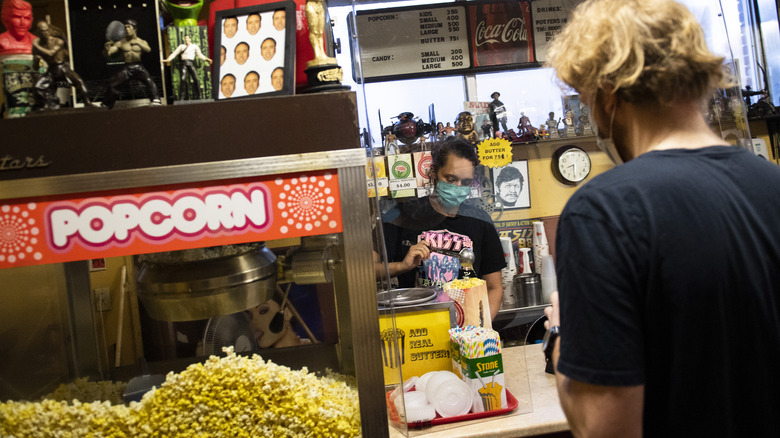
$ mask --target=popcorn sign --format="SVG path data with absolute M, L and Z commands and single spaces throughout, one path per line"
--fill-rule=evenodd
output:
M 72 261 L 153 252 L 166 251 L 342 232 L 342 222 L 338 180 L 333 172 L 324 171 L 305 174 L 266 177 L 250 182 L 216 186 L 186 188 L 173 191 L 159 191 L 40 202 L 24 202 L 0 205 L 0 268 Z

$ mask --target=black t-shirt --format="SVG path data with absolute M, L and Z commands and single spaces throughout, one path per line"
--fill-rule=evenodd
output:
M 428 197 L 399 202 L 387 213 L 383 215 L 383 228 L 388 255 L 388 262 L 402 261 L 409 248 L 403 241 L 414 243 L 426 238 L 431 247 L 458 252 L 465 247 L 471 248 L 475 254 L 473 266 L 477 278 L 501 270 L 506 265 L 498 234 L 489 216 L 482 210 L 472 205 L 470 199 L 463 203 L 455 217 L 447 217 L 435 211 L 431 205 Z M 418 268 L 398 276 L 399 287 L 439 287 L 443 284 L 457 278 L 461 266 L 457 257 L 432 252 L 431 257 Z
M 561 355 L 557 370 L 575 380 L 598 385 L 617 386 L 645 385 L 644 436 L 777 436 L 780 431 L 780 231 L 780 168 L 740 148 L 723 146 L 692 150 L 652 151 L 594 178 L 571 197 L 560 218 L 556 238 L 556 257 L 561 308 Z

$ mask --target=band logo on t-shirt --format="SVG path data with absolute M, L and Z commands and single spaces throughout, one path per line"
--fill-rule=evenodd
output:
M 437 230 L 425 231 L 418 236 L 418 241 L 426 241 L 432 249 L 429 259 L 423 261 L 418 269 L 417 282 L 417 287 L 440 287 L 444 284 L 458 278 L 461 267 L 458 257 L 444 254 L 435 251 L 437 249 L 450 251 L 456 253 L 467 247 L 473 249 L 473 242 L 469 237 L 461 234 L 451 232 L 445 229 L 443 230 Z

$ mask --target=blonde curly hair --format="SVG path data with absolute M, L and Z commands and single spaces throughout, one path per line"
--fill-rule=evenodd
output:
M 580 92 L 595 95 L 597 90 L 612 90 L 621 99 L 636 104 L 672 105 L 676 101 L 700 101 L 709 96 L 713 89 L 732 85 L 724 68 L 724 58 L 713 54 L 707 47 L 703 31 L 693 15 L 685 6 L 671 0 L 587 0 L 574 10 L 568 24 L 549 48 L 547 64 L 555 69 L 559 79 Z

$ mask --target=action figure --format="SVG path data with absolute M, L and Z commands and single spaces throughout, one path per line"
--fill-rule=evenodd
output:
M 122 53 L 125 64 L 111 79 L 102 106 L 112 109 L 119 94 L 117 87 L 131 79 L 136 79 L 144 83 L 150 95 L 151 105 L 162 105 L 158 90 L 149 73 L 141 63 L 141 54 L 151 52 L 151 48 L 148 42 L 138 37 L 136 33 L 137 27 L 137 21 L 128 18 L 124 23 L 124 32 L 120 31 L 118 27 L 120 23 L 115 21 L 109 24 L 107 35 L 110 39 L 105 44 L 106 55 L 109 57 L 117 53 Z M 119 37 L 117 41 L 110 41 L 114 37 Z
M 536 132 L 536 138 L 539 140 L 549 139 L 549 134 L 544 124 L 542 124 Z
M 56 95 L 57 82 L 66 82 L 76 89 L 77 94 L 84 102 L 87 107 L 95 106 L 91 101 L 88 95 L 88 91 L 82 79 L 76 72 L 72 71 L 69 65 L 69 54 L 64 40 L 65 34 L 59 29 L 42 20 L 36 24 L 36 31 L 37 37 L 33 42 L 33 53 L 44 61 L 48 66 L 47 71 L 36 80 L 34 87 L 36 98 L 36 108 L 57 109 L 61 106 L 59 99 Z
M 476 144 L 478 139 L 478 134 L 474 129 L 473 116 L 470 112 L 464 111 L 459 113 L 456 120 L 456 124 L 458 133 L 458 137 L 466 140 L 473 144 Z
M 5 0 L 0 9 L 0 20 L 8 31 L 0 33 L 0 55 L 15 54 L 31 54 L 35 36 L 29 32 L 32 25 L 33 16 L 32 11 L 32 5 L 26 1 L 22 0 Z
M 485 138 L 489 138 L 491 137 L 491 133 L 492 125 L 487 122 L 487 119 L 483 119 L 483 123 L 481 127 L 481 129 Z
M 592 125 L 591 124 L 589 114 L 589 108 L 585 105 L 581 103 L 580 108 L 581 115 L 580 115 L 579 119 L 582 129 L 582 135 L 593 135 Z
M 453 136 L 457 129 L 449 124 L 451 123 L 449 122 L 448 121 L 446 125 L 442 130 L 444 133 L 445 138 L 449 136 Z
M 184 35 L 184 44 L 179 45 L 172 54 L 162 61 L 165 63 L 169 63 L 180 54 L 181 56 L 181 65 L 180 69 L 181 79 L 181 85 L 180 96 L 185 100 L 189 100 L 189 79 L 192 79 L 194 87 L 194 96 L 196 100 L 200 98 L 201 92 L 198 77 L 198 73 L 195 64 L 195 58 L 205 61 L 212 65 L 212 60 L 204 55 L 199 47 L 191 42 L 191 37 L 188 35 Z
M 494 137 L 498 130 L 499 122 L 503 128 L 503 131 L 507 131 L 507 114 L 506 109 L 503 103 L 497 99 L 500 95 L 500 93 L 496 91 L 491 94 L 491 98 L 494 100 L 488 106 L 489 111 L 489 115 L 494 132 Z
M 559 136 L 558 126 L 560 123 L 560 118 L 556 120 L 554 112 L 549 112 L 549 117 L 546 123 L 549 132 L 550 138 L 558 138 Z
M 525 135 L 533 133 L 533 127 L 528 116 L 525 115 L 524 112 L 521 112 L 521 116 L 519 120 L 517 128 L 518 128 L 518 135 L 521 137 Z
M 566 137 L 574 136 L 576 135 L 574 123 L 574 115 L 572 110 L 566 110 L 564 120 L 565 129 L 565 133 Z

